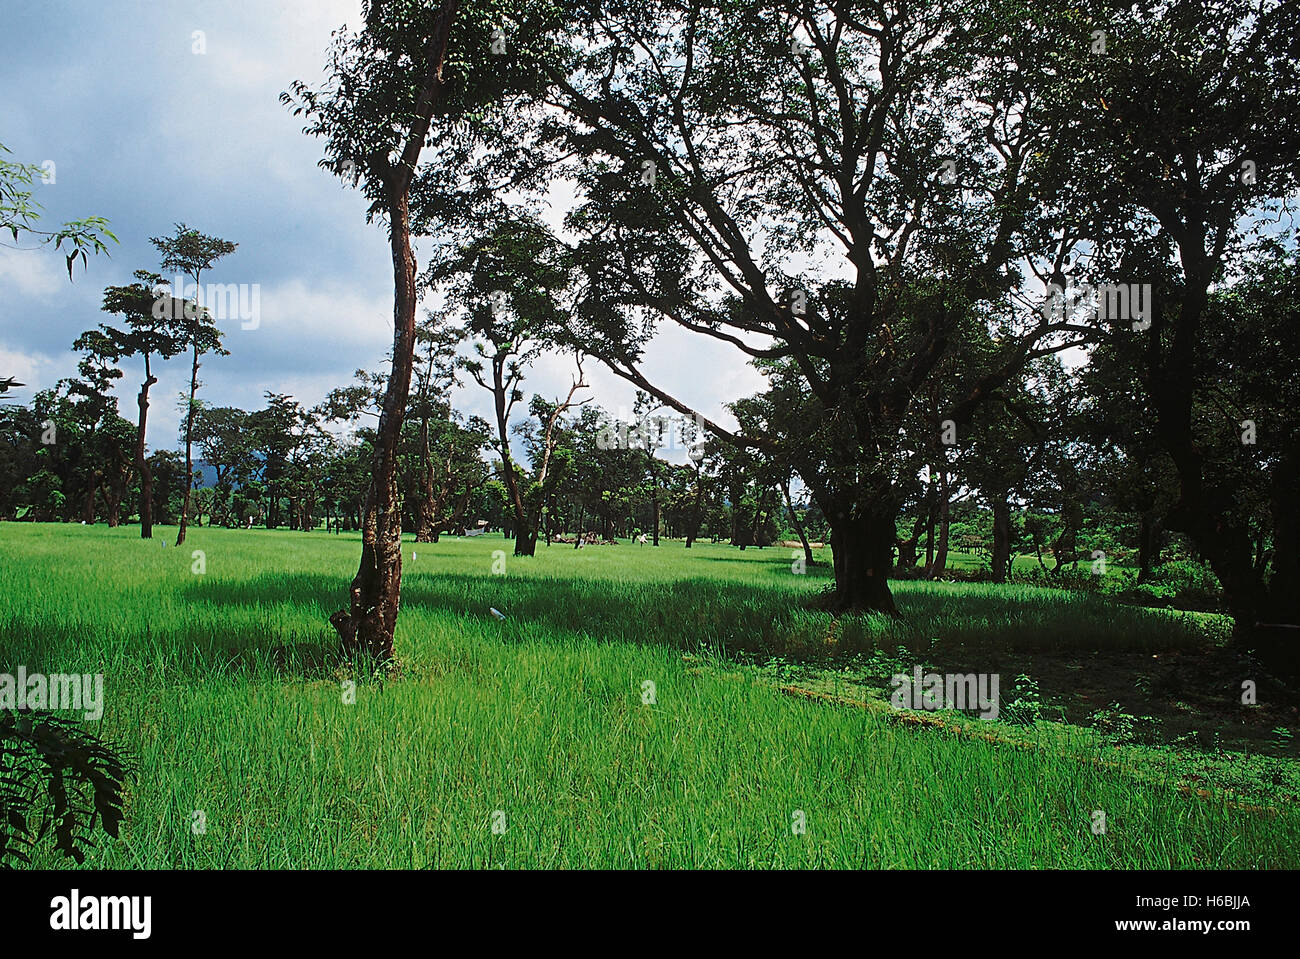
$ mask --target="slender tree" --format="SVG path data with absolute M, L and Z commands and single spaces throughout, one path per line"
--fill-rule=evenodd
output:
M 161 267 L 192 278 L 195 285 L 195 309 L 192 315 L 181 318 L 192 353 L 189 399 L 184 422 L 186 489 L 182 506 L 176 546 L 185 542 L 193 479 L 192 446 L 200 356 L 210 352 L 220 355 L 228 355 L 221 342 L 221 333 L 205 305 L 200 276 L 220 259 L 235 251 L 237 243 L 206 235 L 183 224 L 175 224 L 175 235 L 168 237 L 155 237 L 150 240 L 162 256 Z
M 413 368 L 418 288 L 412 237 L 474 223 L 473 209 L 502 203 L 501 169 L 486 177 L 468 177 L 469 160 L 487 139 L 511 142 L 503 133 L 510 125 L 512 92 L 537 85 L 536 55 L 528 51 L 529 43 L 546 44 L 546 28 L 537 19 L 555 18 L 558 10 L 551 3 L 427 3 L 416 0 L 368 0 L 363 7 L 364 27 L 357 33 L 339 31 L 331 54 L 328 85 L 318 91 L 299 81 L 281 99 L 310 120 L 305 131 L 326 140 L 326 155 L 320 164 L 363 190 L 370 203 L 369 216 L 384 218 L 388 227 L 395 287 L 392 363 L 375 440 L 372 480 L 365 510 L 361 561 L 349 591 L 349 606 L 330 617 L 345 650 L 381 661 L 391 660 L 400 599 L 402 506 L 397 463 Z M 510 150 L 520 158 L 507 166 L 525 182 L 534 166 L 516 141 Z M 436 146 L 437 163 L 421 165 L 421 155 L 428 144 Z M 518 28 L 505 35 L 506 16 Z

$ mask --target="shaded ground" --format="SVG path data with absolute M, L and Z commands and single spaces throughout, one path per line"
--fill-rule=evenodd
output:
M 768 659 L 760 672 L 787 690 L 890 710 L 891 677 L 920 665 L 925 673 L 999 673 L 1001 712 L 996 723 L 981 722 L 971 713 L 940 712 L 941 724 L 976 735 L 1011 740 L 1072 739 L 1080 733 L 1085 751 L 1123 750 L 1146 765 L 1157 778 L 1171 780 L 1186 791 L 1217 791 L 1269 806 L 1300 804 L 1300 694 L 1262 671 L 1249 657 L 1215 643 L 1153 651 L 1121 651 L 973 649 L 970 644 L 935 642 L 923 651 L 898 650 L 857 656 L 844 665 L 798 663 L 786 658 Z M 1243 703 L 1243 682 L 1254 682 L 1255 704 Z

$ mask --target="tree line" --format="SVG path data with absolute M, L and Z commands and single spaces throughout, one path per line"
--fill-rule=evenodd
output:
M 1084 513 L 1101 495 L 1139 516 L 1138 552 L 1151 558 L 1168 532 L 1187 538 L 1215 572 L 1243 642 L 1259 646 L 1300 621 L 1300 533 L 1292 506 L 1300 489 L 1293 409 L 1296 248 L 1287 217 L 1300 175 L 1298 20 L 1282 0 L 1045 0 L 788 2 L 780 0 L 432 4 L 398 0 L 364 4 L 362 26 L 335 34 L 323 86 L 296 83 L 281 98 L 325 146 L 321 165 L 366 196 L 369 217 L 387 225 L 394 277 L 394 337 L 389 369 L 372 380 L 374 427 L 361 520 L 363 550 L 346 606 L 331 618 L 346 650 L 389 659 L 400 598 L 406 423 L 429 420 L 411 405 L 421 347 L 418 299 L 433 290 L 444 298 L 435 326 L 476 344 L 460 371 L 492 395 L 496 423 L 488 422 L 520 554 L 531 553 L 567 463 L 560 441 L 566 417 L 581 416 L 582 362 L 598 363 L 777 476 L 798 479 L 827 525 L 835 585 L 829 609 L 898 614 L 888 580 L 933 525 L 939 554 L 954 500 L 978 494 L 993 515 L 991 567 L 1008 568 L 1015 514 L 1052 499 L 1054 553 L 1075 551 Z M 644 347 L 665 324 L 727 345 L 767 375 L 768 389 L 732 404 L 736 429 L 708 419 L 644 371 Z M 530 467 L 514 464 L 508 431 L 523 370 L 540 349 L 576 357 L 572 392 L 531 404 Z M 538 214 L 553 195 L 567 195 L 561 229 L 547 227 Z M 416 241 L 435 247 L 426 269 L 416 262 Z

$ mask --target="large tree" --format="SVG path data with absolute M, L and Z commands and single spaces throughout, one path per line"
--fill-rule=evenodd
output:
M 896 611 L 887 580 L 901 495 L 897 484 L 911 444 L 899 444 L 914 397 L 964 340 L 964 324 L 996 326 L 1002 338 L 993 356 L 969 358 L 972 387 L 929 431 L 964 425 L 992 389 L 1014 376 L 1033 356 L 1062 347 L 1081 331 L 1022 308 L 1009 316 L 987 308 L 1023 285 L 1021 261 L 1056 262 L 1069 243 L 1032 201 L 1059 178 L 1061 118 L 1040 109 L 1030 87 L 1057 63 L 1034 55 L 1010 26 L 974 2 L 845 3 L 828 6 L 766 0 L 720 3 L 690 1 L 644 4 L 588 3 L 590 23 L 573 32 L 566 69 L 554 71 L 544 126 L 554 170 L 577 183 L 578 205 L 569 217 L 586 294 L 578 337 L 615 372 L 679 411 L 692 412 L 688 398 L 670 395 L 642 372 L 639 358 L 659 319 L 723 342 L 752 357 L 790 359 L 799 378 L 803 419 L 811 426 L 780 452 L 805 481 L 831 526 L 837 608 Z M 770 437 L 740 435 L 707 421 L 712 433 L 756 448 L 774 449 Z
M 1287 338 L 1285 308 L 1248 316 L 1227 302 L 1216 306 L 1216 294 L 1245 277 L 1250 279 L 1247 297 L 1265 303 L 1259 292 L 1288 290 L 1287 270 L 1269 267 L 1285 250 L 1254 257 L 1260 233 L 1300 188 L 1300 76 L 1295 53 L 1300 46 L 1300 21 L 1293 3 L 1271 0 L 1165 0 L 1120 8 L 1103 3 L 1073 4 L 1063 25 L 1076 36 L 1098 25 L 1109 32 L 1105 55 L 1085 58 L 1073 79 L 1057 78 L 1048 93 L 1082 133 L 1072 171 L 1079 190 L 1096 198 L 1100 213 L 1092 233 L 1094 273 L 1106 281 L 1151 284 L 1153 306 L 1146 329 L 1136 359 L 1144 405 L 1150 409 L 1155 438 L 1176 469 L 1179 491 L 1164 525 L 1193 539 L 1219 578 L 1242 640 L 1268 642 L 1256 624 L 1279 622 L 1292 658 L 1300 659 L 1293 627 L 1300 622 L 1300 543 L 1285 511 L 1280 513 L 1270 561 L 1261 564 L 1254 531 L 1263 511 L 1249 508 L 1241 468 L 1243 457 L 1259 456 L 1252 468 L 1267 479 L 1274 501 L 1290 504 L 1300 493 L 1300 459 L 1283 454 L 1261 455 L 1277 438 L 1250 447 L 1243 421 L 1254 420 L 1258 433 L 1295 438 L 1264 397 L 1256 399 L 1258 414 L 1220 404 L 1251 367 L 1276 371 L 1270 390 L 1278 390 L 1295 375 L 1280 364 Z M 1254 335 L 1219 329 L 1223 314 L 1255 327 Z M 1229 349 L 1237 365 L 1222 364 L 1211 351 Z

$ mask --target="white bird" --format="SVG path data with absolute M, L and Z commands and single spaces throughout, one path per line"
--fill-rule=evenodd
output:
M 498 610 L 494 608 L 490 608 L 490 612 L 499 620 L 505 620 L 507 617 L 502 613 Z

